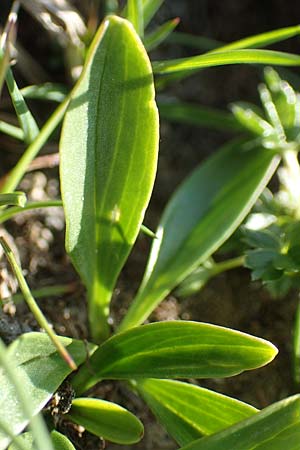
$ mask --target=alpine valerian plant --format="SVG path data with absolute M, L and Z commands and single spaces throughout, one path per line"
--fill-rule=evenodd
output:
M 40 131 L 12 75 L 2 47 L 1 71 L 11 92 L 21 127 L 14 129 L 4 126 L 5 131 L 26 142 L 29 146 L 1 188 L 1 201 L 14 207 L 0 210 L 0 221 L 5 221 L 24 208 L 58 206 L 59 201 L 24 205 L 25 198 L 15 191 L 28 166 L 57 125 L 64 117 L 60 143 L 60 171 L 62 200 L 66 218 L 66 249 L 86 288 L 91 339 L 90 344 L 67 337 L 59 337 L 42 333 L 27 333 L 20 336 L 6 349 L 0 348 L 0 450 L 10 449 L 71 450 L 75 448 L 70 439 L 54 430 L 54 423 L 41 446 L 44 427 L 32 419 L 46 406 L 61 412 L 61 416 L 110 441 L 122 444 L 133 444 L 142 438 L 143 426 L 140 420 L 125 408 L 98 398 L 85 397 L 84 393 L 103 380 L 124 380 L 150 407 L 158 419 L 182 449 L 263 449 L 266 441 L 276 449 L 284 439 L 286 448 L 294 448 L 299 432 L 299 395 L 293 396 L 259 411 L 250 405 L 178 379 L 227 377 L 266 365 L 276 356 L 277 350 L 270 342 L 238 331 L 210 324 L 185 321 L 142 324 L 168 293 L 208 261 L 244 220 L 278 167 L 284 144 L 277 122 L 270 125 L 261 118 L 252 124 L 260 129 L 259 139 L 239 138 L 227 144 L 196 169 L 173 194 L 159 223 L 142 283 L 125 317 L 113 336 L 109 324 L 110 303 L 117 279 L 139 233 L 151 195 L 157 167 L 159 136 L 159 115 L 155 100 L 155 83 L 162 85 L 211 66 L 244 63 L 300 65 L 300 56 L 256 48 L 299 34 L 299 27 L 292 27 L 252 37 L 191 58 L 151 63 L 145 47 L 152 48 L 168 36 L 177 24 L 177 20 L 168 22 L 149 34 L 146 27 L 163 0 L 129 0 L 121 15 L 107 15 L 91 43 L 79 81 Z M 2 240 L 5 250 L 16 272 L 23 293 L 31 306 L 33 299 L 6 243 Z M 74 370 L 74 364 L 79 370 L 69 378 L 69 402 L 61 409 L 60 400 L 66 397 L 64 381 Z M 66 364 L 59 354 L 61 347 L 71 356 L 73 364 Z M 159 104 L 162 113 L 172 115 L 172 106 Z M 278 139 L 283 146 L 265 145 Z M 228 120 L 231 125 L 238 128 L 237 121 Z M 244 113 L 236 109 L 235 114 L 241 118 Z M 153 72 L 158 76 L 154 83 Z

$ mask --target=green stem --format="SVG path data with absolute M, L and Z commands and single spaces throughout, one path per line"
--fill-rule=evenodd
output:
M 27 204 L 23 207 L 12 207 L 0 213 L 0 224 L 25 211 L 43 208 L 52 207 L 61 207 L 62 205 L 62 201 L 60 200 L 48 200 L 50 201 L 45 201 L 29 203 Z
M 245 258 L 244 256 L 240 256 L 235 258 L 230 259 L 217 263 L 216 262 L 212 268 L 212 277 L 217 275 L 225 271 L 244 266 Z
M 21 269 L 17 262 L 11 249 L 5 239 L 0 235 L 0 243 L 2 246 L 7 258 L 16 277 L 27 304 L 41 328 L 44 329 L 62 357 L 66 362 L 72 370 L 76 370 L 77 367 L 71 356 L 64 347 L 59 340 L 57 336 L 47 321 L 32 295 L 24 277 Z
M 15 205 L 13 206 L 19 207 L 22 211 L 26 203 L 26 196 L 24 192 L 15 192 L 13 193 L 0 194 L 0 206 Z
M 22 129 L 6 122 L 1 120 L 0 121 L 0 132 L 4 133 L 16 139 L 23 141 L 24 139 L 24 133 Z M 1 74 L 0 75 L 0 80 L 1 80 Z M 0 81 L 0 85 L 1 85 L 1 81 Z M 1 72 L 1 68 L 0 71 Z
M 69 103 L 70 99 L 70 95 L 68 95 L 47 121 L 36 138 L 28 147 L 16 165 L 12 170 L 9 175 L 1 190 L 2 193 L 14 191 L 19 183 L 26 172 L 29 165 L 34 158 L 63 118 Z

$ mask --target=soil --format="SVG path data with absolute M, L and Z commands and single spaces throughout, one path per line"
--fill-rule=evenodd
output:
M 287 297 L 277 300 L 272 299 L 259 283 L 251 282 L 249 272 L 244 268 L 220 275 L 214 279 L 199 293 L 183 300 L 171 294 L 150 317 L 150 321 L 180 319 L 201 321 L 234 328 L 268 339 L 278 347 L 280 353 L 273 363 L 264 368 L 227 379 L 201 380 L 201 385 L 247 402 L 260 409 L 296 392 L 300 387 L 294 384 L 292 374 L 292 342 L 293 324 L 298 298 L 298 292 L 291 292 Z M 45 286 L 66 285 L 68 292 L 63 295 L 43 298 L 40 302 L 41 308 L 57 333 L 82 339 L 88 338 L 86 314 L 85 292 L 64 250 L 64 220 L 61 208 L 25 213 L 8 222 L 5 231 L 12 236 L 32 291 Z M 180 30 L 227 42 L 264 31 L 300 23 L 300 3 L 283 0 L 270 1 L 198 0 L 168 0 L 161 9 L 157 21 L 181 16 Z M 174 189 L 196 165 L 230 138 L 230 134 L 176 125 L 162 121 L 159 165 L 156 184 L 145 222 L 151 229 L 155 229 L 163 208 Z M 256 87 L 261 78 L 261 70 L 255 67 L 238 66 L 206 70 L 169 88 L 167 94 L 192 102 L 225 109 L 229 103 L 239 100 L 258 102 Z M 172 450 L 179 447 L 167 435 L 141 400 L 120 383 L 105 382 L 96 387 L 92 395 L 118 402 L 138 415 L 145 425 L 145 438 L 136 446 L 120 446 L 106 442 L 106 449 L 126 449 Z M 50 77 L 48 81 L 67 83 L 63 62 L 63 51 L 52 37 L 26 13 L 21 13 L 18 39 Z M 112 307 L 112 318 L 114 325 L 119 322 L 138 287 L 143 273 L 151 241 L 148 237 L 141 235 L 120 277 L 114 296 Z M 28 172 L 20 187 L 32 201 L 46 198 L 59 198 L 58 167 L 50 168 Z M 9 303 L 4 305 L 4 313 L 0 318 L 0 330 L 8 343 L 19 333 L 38 328 L 26 306 L 21 302 L 15 307 Z M 8 172 L 21 155 L 24 146 L 1 134 L 2 155 L 1 176 Z M 95 450 L 103 448 L 104 443 L 87 433 L 81 437 L 77 429 L 64 421 L 60 421 L 59 428 L 66 431 L 78 449 Z M 191 55 L 196 51 L 173 45 L 165 45 L 153 54 L 153 58 L 170 58 Z M 3 298 L 6 289 L 14 289 L 14 282 L 3 257 L 0 262 L 0 292 Z M 33 101 L 30 105 L 42 124 L 53 105 Z M 277 45 L 276 49 L 299 53 L 299 38 Z M 1 107 L 1 115 L 13 120 L 13 111 L 5 91 Z M 56 134 L 41 154 L 56 154 L 58 138 Z M 29 81 L 16 65 L 16 72 L 20 85 L 26 85 Z M 10 1 L 5 1 L 0 17 L 3 23 Z M 76 2 L 79 9 L 81 2 Z

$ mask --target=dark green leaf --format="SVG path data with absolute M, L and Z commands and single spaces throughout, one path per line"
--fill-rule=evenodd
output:
M 277 167 L 279 159 L 271 152 L 259 147 L 248 151 L 246 146 L 240 141 L 234 141 L 226 146 L 197 168 L 182 184 L 173 195 L 164 212 L 156 233 L 157 237 L 153 242 L 148 264 L 141 287 L 120 327 L 122 331 L 127 328 L 142 323 L 165 296 L 203 262 L 208 258 L 228 239 L 245 217 L 264 188 Z
M 196 441 L 182 448 L 182 450 L 267 450 L 281 450 L 285 449 L 292 450 L 299 450 L 300 434 L 300 395 L 295 396 L 285 399 L 268 407 L 251 417 L 223 431 Z

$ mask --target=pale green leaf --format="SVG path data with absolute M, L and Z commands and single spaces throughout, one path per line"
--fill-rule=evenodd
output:
M 144 33 L 143 11 L 143 0 L 128 0 L 127 5 L 127 18 L 133 25 L 135 29 L 139 36 L 143 37 Z
M 165 296 L 217 250 L 230 236 L 241 223 L 265 187 L 277 167 L 279 160 L 273 153 L 260 147 L 251 149 L 240 141 L 234 141 L 223 148 L 196 169 L 181 185 L 173 195 L 164 212 L 156 233 L 157 238 L 153 242 L 147 267 L 142 284 L 119 329 L 123 330 L 142 323 Z
M 181 321 L 172 321 L 148 324 L 116 335 L 109 339 L 96 350 L 89 360 L 89 365 L 80 369 L 73 379 L 74 387 L 77 392 L 81 392 L 103 378 L 112 379 L 151 378 L 183 378 L 194 377 L 198 378 L 217 377 L 227 377 L 241 372 L 259 367 L 269 362 L 275 357 L 277 350 L 270 342 L 233 330 L 204 323 Z
M 60 433 L 55 430 L 54 429 L 51 433 L 51 438 L 54 448 L 54 450 L 76 450 L 72 443 L 71 442 L 67 437 Z
M 115 443 L 126 444 L 132 444 L 138 442 L 143 436 L 143 426 L 137 417 L 124 408 L 114 403 L 98 399 L 86 398 L 78 398 L 72 401 L 72 407 L 67 417 L 78 424 L 84 426 L 85 429 L 94 434 Z
M 153 63 L 153 72 L 159 74 L 169 74 L 179 72 L 194 72 L 202 68 L 235 64 L 264 64 L 290 66 L 300 66 L 300 58 L 298 55 L 268 50 L 261 50 L 243 49 L 241 50 L 233 50 L 213 52 L 207 53 L 202 55 L 185 58 L 166 61 L 157 61 Z
M 146 27 L 164 2 L 164 0 L 142 0 L 143 2 L 144 23 L 145 28 Z
M 30 407 L 33 415 L 39 412 L 46 404 L 65 378 L 70 374 L 71 370 L 58 353 L 47 335 L 43 333 L 26 333 L 13 342 L 8 348 L 7 353 L 9 358 L 15 363 L 17 379 L 30 401 Z M 24 429 L 28 422 L 27 416 L 25 416 L 15 388 L 7 374 L 3 369 L 0 369 L 0 420 L 5 424 L 9 425 L 13 433 L 17 435 Z M 60 341 L 67 349 L 79 366 L 87 358 L 87 347 L 83 342 L 74 340 L 67 338 L 60 337 Z M 6 438 L 0 432 L 0 450 L 6 448 L 7 442 Z
M 34 441 L 32 433 L 28 432 L 22 434 L 17 438 L 15 443 L 13 443 L 9 446 L 8 450 L 20 450 L 20 445 L 22 450 L 35 450 Z M 76 450 L 75 448 L 68 438 L 55 430 L 51 431 L 51 439 L 53 446 L 53 450 Z M 38 449 L 41 450 L 43 449 Z
M 275 450 L 299 450 L 300 434 L 300 395 L 295 395 L 274 404 L 268 407 L 251 417 L 225 430 L 210 436 L 197 440 L 186 446 L 182 447 L 182 450 Z
M 143 379 L 135 382 L 135 387 L 139 393 L 168 432 L 180 445 L 185 445 L 205 435 L 209 435 L 215 433 L 251 416 L 257 412 L 257 409 L 247 404 L 237 400 L 201 387 L 186 383 L 170 380 Z
M 41 85 L 32 85 L 24 87 L 20 91 L 24 98 L 37 99 L 43 101 L 47 101 L 62 102 L 65 98 L 67 94 L 67 88 L 63 85 L 48 82 Z
M 90 322 L 94 340 L 101 340 L 108 335 L 107 315 L 112 292 L 117 278 L 139 232 L 147 205 L 150 198 L 156 172 L 158 145 L 158 114 L 154 99 L 154 89 L 151 68 L 147 55 L 131 24 L 125 20 L 110 15 L 104 22 L 93 41 L 84 71 L 72 95 L 70 106 L 64 121 L 60 148 L 61 152 L 61 185 L 67 225 L 66 238 L 66 247 L 74 264 L 88 289 Z

